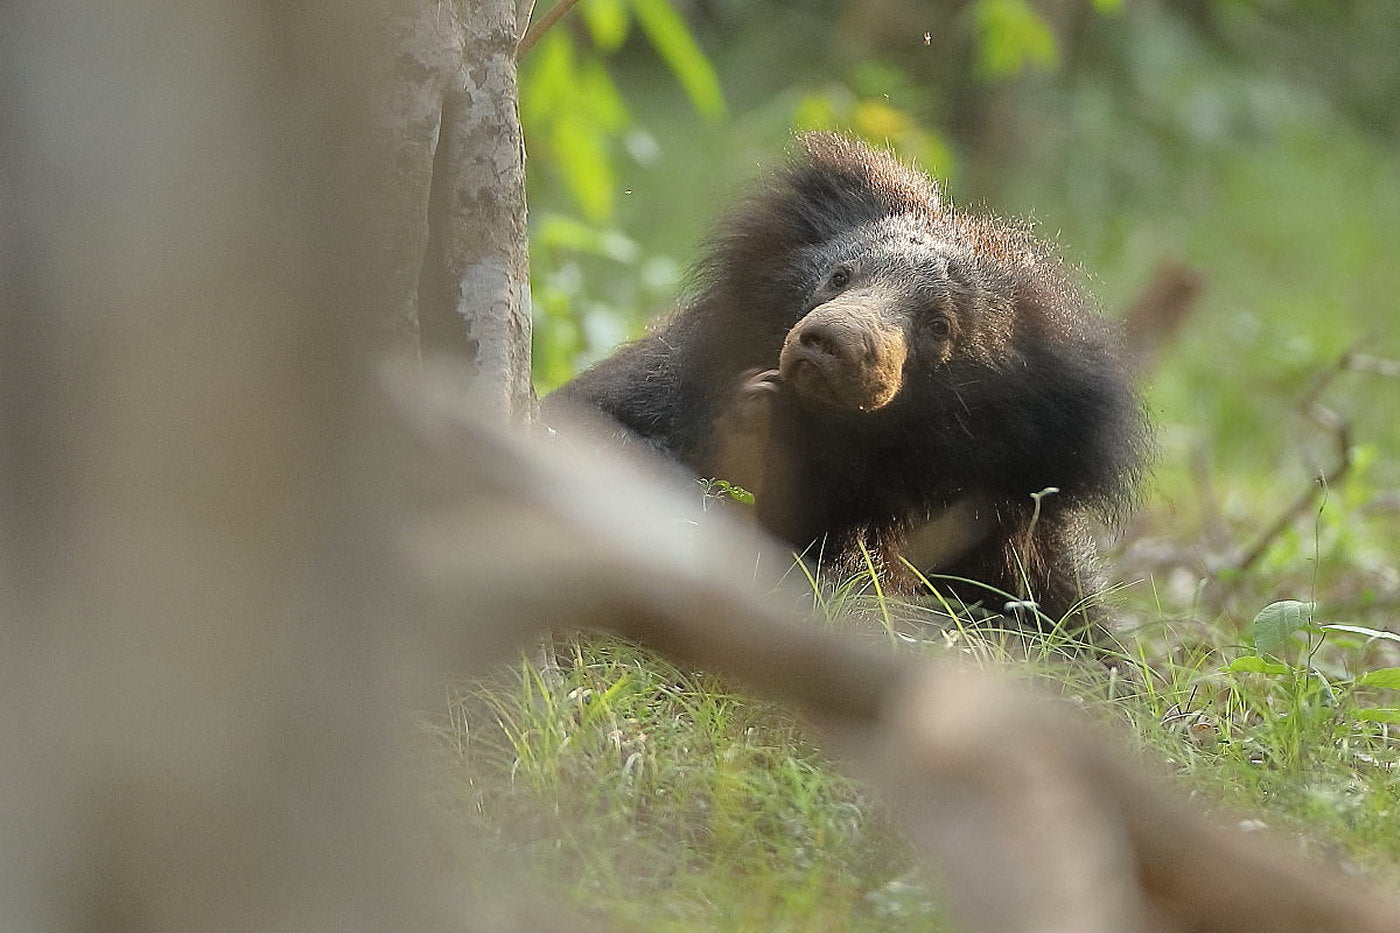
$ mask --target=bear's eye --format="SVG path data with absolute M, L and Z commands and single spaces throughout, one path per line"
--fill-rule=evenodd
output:
M 932 334 L 939 339 L 945 339 L 951 334 L 951 322 L 945 317 L 941 315 L 937 315 L 932 318 L 929 323 L 929 327 Z
M 828 280 L 828 288 L 833 289 L 841 289 L 848 285 L 852 276 L 851 270 L 847 267 L 841 266 L 832 271 Z

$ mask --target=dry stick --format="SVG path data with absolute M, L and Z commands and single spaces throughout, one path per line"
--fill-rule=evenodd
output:
M 1400 360 L 1393 360 L 1360 353 L 1348 353 L 1345 358 L 1349 369 L 1394 378 L 1400 378 Z
M 1100 930 L 1211 933 L 1255 929 L 1281 933 L 1380 933 L 1400 930 L 1396 902 L 1371 888 L 1291 856 L 1274 841 L 1219 828 L 1172 791 L 1140 772 L 1104 735 L 1087 728 L 1054 703 L 1033 700 L 982 674 L 931 662 L 922 676 L 893 686 L 875 731 L 885 736 L 886 750 L 867 772 L 896 804 L 902 827 L 915 843 L 942 857 L 951 893 L 961 898 L 969 928 L 1008 931 Z M 1087 869 L 1095 883 L 1085 888 L 1074 877 Z
M 541 19 L 531 26 L 521 39 L 517 47 L 516 54 L 517 60 L 523 56 L 539 39 L 542 35 L 577 4 L 578 0 L 559 0 Z
M 1324 389 L 1343 371 L 1352 368 L 1350 351 L 1342 355 L 1336 364 L 1318 376 L 1300 401 L 1299 407 L 1308 418 L 1323 429 L 1333 435 L 1338 459 L 1332 469 L 1321 471 L 1310 488 L 1301 493 L 1230 567 L 1234 577 L 1224 590 L 1226 597 L 1237 588 L 1243 573 L 1253 566 L 1282 534 L 1301 516 L 1310 510 L 1323 489 L 1336 483 L 1346 476 L 1352 465 L 1350 424 L 1346 419 L 1317 401 Z
M 1299 496 L 1230 568 L 1237 574 L 1253 566 L 1281 534 L 1295 521 L 1309 510 L 1323 489 L 1340 481 L 1352 467 L 1350 423 L 1334 411 L 1321 405 L 1317 400 L 1338 374 L 1344 371 L 1363 372 L 1400 379 L 1400 361 L 1363 354 L 1348 350 L 1341 355 L 1334 366 L 1318 376 L 1299 402 L 1299 407 L 1308 418 L 1334 436 L 1338 459 L 1332 470 L 1321 472 L 1315 481 L 1315 486 Z M 1237 585 L 1236 581 L 1225 589 L 1227 596 Z

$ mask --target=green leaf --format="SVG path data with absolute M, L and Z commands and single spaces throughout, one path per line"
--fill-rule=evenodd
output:
M 615 188 L 612 167 L 607 155 L 607 142 L 597 122 L 578 112 L 560 114 L 553 125 L 551 140 L 556 165 L 586 218 L 593 221 L 603 221 L 611 215 Z
M 1097 12 L 1107 14 L 1113 14 L 1118 12 L 1122 9 L 1123 0 L 1092 0 L 1092 5 Z
M 721 479 L 702 480 L 698 480 L 712 494 L 722 495 L 742 504 L 751 505 L 755 504 L 755 497 L 753 493 L 742 487 Z
M 1400 635 L 1392 632 L 1359 626 L 1340 624 L 1328 624 L 1320 627 L 1326 630 L 1343 632 L 1360 635 L 1370 638 L 1389 640 L 1400 643 Z
M 629 32 L 630 20 L 624 0 L 585 0 L 580 6 L 580 10 L 587 25 L 595 46 L 604 53 L 611 53 L 620 48 L 625 41 Z
M 623 687 L 629 685 L 632 679 L 630 674 L 624 671 L 619 678 L 606 689 L 602 694 L 597 696 L 587 703 L 583 713 L 583 724 L 592 724 L 603 713 L 608 712 L 612 704 L 612 700 L 622 691 Z
M 1380 687 L 1392 689 L 1400 689 L 1400 667 L 1391 667 L 1370 671 L 1357 678 L 1354 683 L 1358 686 Z
M 1352 718 L 1362 721 L 1400 724 L 1400 709 L 1392 708 L 1360 708 L 1351 710 Z
M 1260 673 L 1274 675 L 1285 675 L 1291 673 L 1293 669 L 1285 664 L 1255 655 L 1247 655 L 1236 659 L 1222 670 L 1229 672 L 1243 672 Z
M 840 111 L 849 111 L 851 104 L 849 99 L 842 99 L 840 108 L 832 97 L 839 94 L 850 97 L 843 87 L 819 93 L 808 94 L 799 99 L 793 109 L 791 123 L 795 129 L 806 130 L 833 129 L 840 123 Z
M 698 113 L 708 120 L 715 121 L 725 117 L 726 108 L 719 82 L 712 65 L 694 39 L 684 21 L 667 0 L 630 0 L 639 24 L 656 50 L 678 79 Z
M 1268 605 L 1257 614 L 1250 624 L 1250 633 L 1255 649 L 1262 654 L 1272 654 L 1285 645 L 1292 634 L 1307 625 L 1315 608 L 1315 604 L 1296 600 L 1281 600 Z
M 632 119 L 614 82 L 600 61 L 589 61 L 584 64 L 578 76 L 576 105 L 587 109 L 603 129 L 615 134 L 624 128 Z
M 537 221 L 536 242 L 545 249 L 563 249 L 595 255 L 624 264 L 636 263 L 642 251 L 637 243 L 620 232 L 585 223 L 575 218 L 551 212 Z
M 545 34 L 526 60 L 527 65 L 522 76 L 521 99 L 525 105 L 522 109 L 522 117 L 533 122 L 564 109 L 565 102 L 572 97 L 576 71 L 573 43 L 563 30 L 551 30 Z
M 1052 31 L 1026 0 L 978 0 L 973 10 L 979 42 L 978 71 L 988 78 L 1004 78 L 1016 75 L 1029 64 L 1050 70 L 1058 63 L 1058 51 Z

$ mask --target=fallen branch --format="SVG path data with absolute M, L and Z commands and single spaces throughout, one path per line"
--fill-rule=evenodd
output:
M 450 377 L 431 377 L 419 403 L 401 381 L 398 396 L 430 444 L 437 495 L 410 540 L 440 630 L 450 641 L 468 616 L 495 629 L 576 625 L 604 629 L 645 644 L 679 663 L 729 674 L 769 696 L 794 704 L 849 751 L 846 756 L 886 796 L 909 837 L 941 867 L 970 929 L 1008 931 L 1108 931 L 1163 930 L 1394 931 L 1398 906 L 1355 883 L 1280 855 L 1281 847 L 1214 827 L 1172 792 L 1148 780 L 1114 748 L 1112 736 L 1095 733 L 1061 704 L 947 662 L 915 661 L 844 639 L 796 617 L 784 602 L 763 595 L 751 582 L 752 556 L 770 546 L 751 530 L 712 514 L 697 522 L 693 493 L 667 488 L 656 473 L 593 450 L 537 440 L 463 418 Z

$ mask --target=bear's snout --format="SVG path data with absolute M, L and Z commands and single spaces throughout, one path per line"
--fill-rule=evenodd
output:
M 780 356 L 780 369 L 783 379 L 803 397 L 830 406 L 847 410 L 868 411 L 883 407 L 895 397 L 900 389 L 907 348 L 902 328 L 888 324 L 869 311 L 838 300 L 815 308 L 798 322 L 787 335 Z

